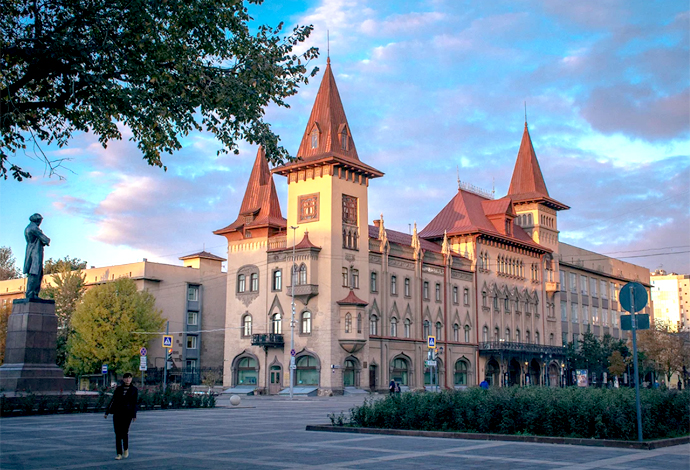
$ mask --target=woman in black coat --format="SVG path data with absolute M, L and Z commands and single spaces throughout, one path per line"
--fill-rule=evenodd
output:
M 123 383 L 117 387 L 104 415 L 107 420 L 108 414 L 112 414 L 116 441 L 116 460 L 122 459 L 124 450 L 124 458 L 128 458 L 129 454 L 128 449 L 128 433 L 131 422 L 136 421 L 138 390 L 132 383 L 132 373 L 125 373 L 123 377 Z

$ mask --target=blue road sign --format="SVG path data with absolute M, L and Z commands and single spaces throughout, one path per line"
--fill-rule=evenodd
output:
M 619 301 L 623 309 L 633 314 L 643 309 L 647 305 L 648 297 L 646 289 L 639 282 L 629 282 L 622 287 L 619 293 Z M 633 300 L 634 302 L 634 312 L 633 309 Z
M 432 349 L 435 348 L 436 337 L 434 336 L 428 336 L 428 348 Z
M 146 356 L 147 354 L 147 349 L 144 347 L 143 346 L 140 350 L 140 356 Z
M 101 370 L 102 374 L 107 374 L 108 372 L 108 366 L 107 364 L 103 364 Z
M 173 342 L 173 336 L 171 335 L 163 335 L 162 340 L 162 344 L 163 348 L 172 348 Z
M 296 351 L 293 349 L 292 348 L 290 352 L 291 356 L 295 357 L 294 356 L 296 355 Z

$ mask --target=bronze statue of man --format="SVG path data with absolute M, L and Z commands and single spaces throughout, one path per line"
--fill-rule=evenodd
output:
M 41 286 L 43 270 L 44 246 L 49 245 L 50 240 L 39 228 L 43 218 L 40 214 L 36 213 L 29 218 L 30 223 L 25 230 L 25 238 L 27 243 L 24 267 L 23 272 L 28 275 L 26 294 L 26 299 L 38 298 Z

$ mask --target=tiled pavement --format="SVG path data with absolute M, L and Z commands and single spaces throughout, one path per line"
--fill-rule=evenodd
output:
M 114 436 L 111 419 L 104 420 L 102 414 L 83 414 L 22 417 L 0 420 L 0 469 L 93 469 L 100 468 L 163 469 L 378 469 L 521 469 L 635 469 L 690 470 L 690 444 L 649 451 L 543 444 L 314 432 L 305 431 L 306 424 L 328 424 L 327 413 L 344 411 L 363 400 L 360 396 L 323 398 L 281 398 L 246 397 L 238 407 L 231 407 L 225 398 L 218 403 L 223 407 L 212 409 L 141 412 L 130 433 L 130 459 L 114 461 Z

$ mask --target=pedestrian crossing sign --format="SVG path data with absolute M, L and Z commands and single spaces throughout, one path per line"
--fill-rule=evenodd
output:
M 428 336 L 428 348 L 432 349 L 435 348 L 436 337 L 434 336 Z
M 171 335 L 164 335 L 162 340 L 162 344 L 163 348 L 172 348 L 173 342 L 173 336 Z

